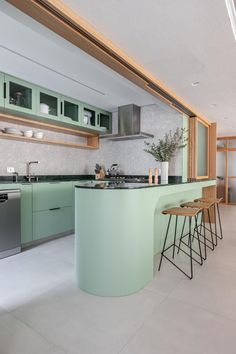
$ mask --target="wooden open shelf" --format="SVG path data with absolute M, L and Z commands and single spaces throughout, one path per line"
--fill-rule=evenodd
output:
M 16 140 L 21 141 L 41 144 L 56 145 L 72 148 L 85 149 L 99 149 L 99 138 L 98 134 L 93 133 L 70 128 L 37 121 L 30 119 L 25 118 L 11 115 L 7 113 L 0 112 L 0 121 L 3 121 L 17 124 L 26 125 L 32 127 L 39 128 L 65 134 L 74 135 L 86 138 L 86 143 L 84 144 L 80 143 L 68 142 L 58 140 L 44 139 L 29 138 L 24 136 L 16 135 L 12 134 L 0 133 L 0 139 Z
M 66 142 L 59 141 L 46 139 L 42 139 L 30 138 L 23 136 L 12 134 L 0 133 L 0 139 L 16 140 L 21 141 L 34 143 L 43 144 L 54 145 L 58 145 L 72 148 L 89 149 L 97 149 L 97 147 L 95 146 L 90 145 L 86 144 L 82 144 Z

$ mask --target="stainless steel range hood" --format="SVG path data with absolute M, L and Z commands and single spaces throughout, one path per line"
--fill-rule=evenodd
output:
M 154 135 L 147 133 L 141 132 L 140 109 L 140 107 L 136 105 L 132 104 L 128 105 L 124 106 L 118 107 L 118 134 L 114 134 L 104 135 L 100 136 L 100 138 L 106 138 L 110 140 L 117 141 L 127 140 L 144 139 L 154 137 Z

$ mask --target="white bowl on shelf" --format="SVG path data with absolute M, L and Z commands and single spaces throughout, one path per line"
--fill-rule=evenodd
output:
M 32 138 L 33 134 L 33 131 L 31 130 L 26 130 L 28 131 L 24 131 L 23 133 L 25 137 Z
M 40 112 L 45 114 L 49 114 L 49 106 L 48 105 L 44 103 L 40 103 Z
M 22 135 L 22 132 L 19 130 L 15 128 L 11 127 L 8 127 L 4 128 L 4 133 L 8 134 L 21 135 Z
M 42 132 L 34 132 L 34 136 L 33 134 L 34 138 L 38 139 L 42 139 L 44 135 L 44 133 Z

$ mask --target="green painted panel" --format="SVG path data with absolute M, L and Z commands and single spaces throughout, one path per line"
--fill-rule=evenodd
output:
M 182 150 L 182 177 L 184 181 L 187 181 L 188 175 L 188 143 Z M 188 137 L 189 135 L 188 128 L 189 130 L 189 117 L 183 115 L 183 120 L 182 127 L 187 130 L 187 133 L 185 133 L 185 137 Z
M 161 214 L 163 209 L 178 205 L 182 202 L 188 201 L 201 196 L 203 187 L 214 185 L 215 181 L 188 183 L 179 185 L 167 186 L 159 186 L 150 188 L 127 190 L 107 190 L 85 189 L 75 188 L 75 228 L 76 240 L 75 244 L 76 264 L 76 274 L 78 286 L 82 289 L 91 293 L 104 296 L 118 296 L 127 295 L 137 291 L 146 285 L 153 277 L 153 257 L 155 253 L 159 252 L 163 243 L 168 217 Z
M 197 134 L 198 132 L 197 141 L 198 141 L 197 146 L 198 149 L 197 154 L 197 176 L 207 176 L 208 174 L 208 129 L 205 125 L 198 121 L 197 124 Z
M 3 107 L 4 107 L 4 74 L 0 72 L 0 106 Z
M 52 182 L 50 183 L 37 183 L 33 184 L 33 211 L 47 210 L 53 208 L 69 206 L 72 206 L 73 202 L 73 195 L 72 182 Z
M 72 207 L 65 207 L 58 209 L 54 210 L 50 210 L 35 212 L 33 214 L 33 240 L 37 240 L 49 236 L 54 235 L 74 229 L 73 218 L 73 212 Z
M 81 110 L 80 107 L 81 103 L 77 100 L 75 100 L 71 98 L 65 96 L 61 96 L 61 115 L 60 117 L 63 122 L 78 126 L 79 126 L 79 119 Z
M 60 121 L 61 112 L 59 111 L 61 110 L 60 103 L 60 95 L 50 90 L 45 89 L 38 86 L 36 91 L 37 97 L 37 109 L 36 111 L 38 116 Z M 45 112 L 46 105 L 48 108 L 48 113 Z M 44 105 L 44 107 L 41 106 Z
M 29 114 L 36 114 L 36 86 L 32 84 L 9 75 L 5 74 L 6 92 L 6 97 L 4 101 L 5 108 Z
M 102 110 L 97 109 L 97 115 L 98 125 L 100 128 L 102 134 L 102 132 L 108 134 L 108 133 L 112 133 L 112 114 L 109 112 Z
M 88 104 L 84 103 L 83 102 L 81 108 L 80 125 L 81 125 L 85 127 L 96 129 L 97 127 L 97 113 L 96 108 Z
M 21 240 L 22 244 L 24 244 L 32 241 L 33 239 L 33 230 L 32 209 L 32 185 L 21 185 Z

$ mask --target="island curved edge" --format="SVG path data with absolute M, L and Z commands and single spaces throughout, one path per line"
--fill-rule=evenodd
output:
M 153 256 L 160 251 L 164 237 L 167 217 L 161 214 L 162 209 L 178 205 L 182 202 L 191 200 L 202 196 L 202 188 L 215 185 L 215 181 L 203 181 L 205 182 L 188 183 L 148 188 L 134 189 L 116 189 L 110 190 L 75 187 L 75 256 L 76 280 L 79 288 L 91 294 L 103 296 L 122 296 L 134 293 L 146 286 L 153 278 L 154 271 Z

